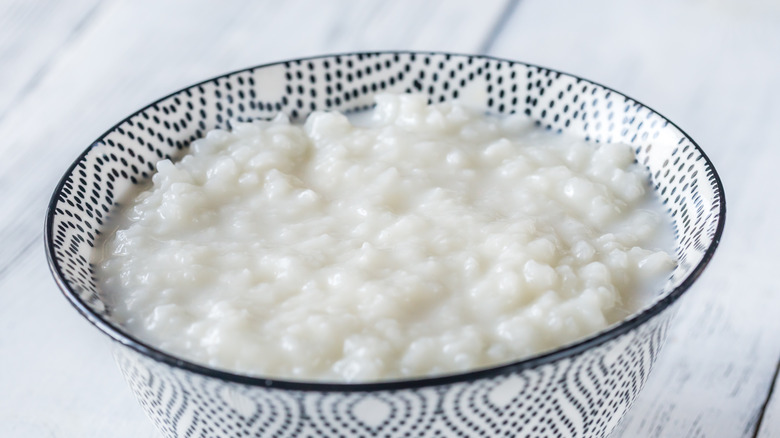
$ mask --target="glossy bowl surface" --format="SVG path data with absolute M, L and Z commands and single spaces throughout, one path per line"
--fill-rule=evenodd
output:
M 529 64 L 481 56 L 434 53 L 390 52 L 331 55 L 276 63 L 241 70 L 193 85 L 163 98 L 124 119 L 96 140 L 70 167 L 55 190 L 47 213 L 45 235 L 47 255 L 54 279 L 76 309 L 115 342 L 114 352 L 123 374 L 149 416 L 166 437 L 245 436 L 478 436 L 511 435 L 599 437 L 609 433 L 640 391 L 660 349 L 678 298 L 691 286 L 713 256 L 724 227 L 725 203 L 722 185 L 711 162 L 691 138 L 660 114 L 617 91 L 572 75 Z M 182 157 L 191 142 L 215 127 L 229 127 L 230 120 L 269 118 L 281 111 L 298 121 L 315 109 L 353 111 L 369 108 L 376 92 L 423 93 L 434 103 L 460 97 L 494 115 L 522 112 L 547 129 L 579 135 L 593 142 L 624 142 L 634 146 L 638 162 L 649 170 L 652 184 L 672 218 L 679 265 L 663 289 L 640 312 L 598 334 L 544 354 L 487 369 L 438 377 L 359 384 L 321 383 L 265 379 L 216 370 L 172 356 L 138 340 L 112 321 L 110 308 L 96 286 L 91 261 L 94 246 L 118 205 L 135 186 L 149 180 L 159 159 Z

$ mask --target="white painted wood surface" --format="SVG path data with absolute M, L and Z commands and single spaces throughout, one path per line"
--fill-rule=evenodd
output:
M 780 395 L 777 386 L 778 375 L 776 373 L 775 378 L 775 385 L 773 389 L 773 392 L 763 412 L 762 421 L 758 429 L 758 437 L 763 438 L 780 438 Z
M 362 50 L 401 49 L 479 52 L 531 62 L 575 73 L 621 90 L 667 115 L 697 140 L 717 166 L 725 183 L 729 213 L 725 237 L 711 266 L 684 299 L 669 340 L 644 391 L 614 437 L 780 437 L 780 389 L 767 399 L 780 359 L 780 281 L 775 280 L 778 262 L 780 198 L 772 193 L 779 187 L 777 166 L 780 160 L 780 4 L 771 0 L 664 0 L 651 2 L 507 0 L 479 1 L 317 1 L 256 2 L 67 0 L 0 0 L 0 191 L 0 403 L 0 437 L 159 437 L 127 390 L 111 360 L 107 341 L 63 300 L 47 271 L 41 240 L 44 210 L 57 179 L 79 152 L 116 121 L 155 98 L 206 77 L 260 63 L 315 54 Z

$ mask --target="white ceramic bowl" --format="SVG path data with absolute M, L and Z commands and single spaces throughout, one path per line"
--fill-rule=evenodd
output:
M 147 413 L 165 437 L 264 436 L 272 437 L 371 436 L 529 436 L 604 437 L 627 411 L 644 383 L 661 347 L 678 298 L 688 289 L 711 259 L 723 230 L 725 209 L 722 185 L 710 161 L 692 139 L 663 116 L 632 99 L 599 84 L 542 67 L 488 57 L 437 53 L 390 52 L 335 55 L 288 61 L 250 68 L 208 80 L 171 94 L 127 117 L 96 140 L 71 166 L 53 193 L 46 220 L 46 248 L 54 279 L 77 310 L 114 341 L 114 352 L 124 377 Z M 122 197 L 136 185 L 150 178 L 159 159 L 181 157 L 193 140 L 233 119 L 268 118 L 281 111 L 299 120 L 315 109 L 359 110 L 368 107 L 376 91 L 424 93 L 435 103 L 468 95 L 491 114 L 523 112 L 547 129 L 570 132 L 594 142 L 624 142 L 635 146 L 639 163 L 649 168 L 653 185 L 672 217 L 679 265 L 666 285 L 641 311 L 602 332 L 547 353 L 487 369 L 439 377 L 360 384 L 335 384 L 268 379 L 224 372 L 183 360 L 141 342 L 112 321 L 111 310 L 96 286 L 90 258 L 94 244 Z

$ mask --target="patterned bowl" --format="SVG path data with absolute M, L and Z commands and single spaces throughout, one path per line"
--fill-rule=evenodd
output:
M 335 55 L 289 61 L 246 69 L 208 80 L 169 95 L 129 116 L 100 137 L 73 163 L 56 188 L 47 213 L 45 236 L 47 253 L 55 281 L 78 311 L 114 341 L 114 353 L 122 373 L 146 412 L 165 437 L 264 436 L 270 437 L 375 436 L 532 436 L 603 437 L 611 431 L 639 393 L 663 343 L 678 300 L 700 274 L 713 255 L 724 227 L 725 207 L 722 185 L 711 163 L 693 140 L 663 116 L 619 92 L 577 77 L 541 67 L 482 56 L 403 52 Z M 370 107 L 375 91 L 424 93 L 433 103 L 468 95 L 491 114 L 524 113 L 549 130 L 572 132 L 594 142 L 624 142 L 635 146 L 638 162 L 648 168 L 652 183 L 673 221 L 679 264 L 664 287 L 643 310 L 604 331 L 554 351 L 488 369 L 440 377 L 362 384 L 337 384 L 274 380 L 230 373 L 182 360 L 139 341 L 112 320 L 112 310 L 96 287 L 90 259 L 95 242 L 121 198 L 136 185 L 149 179 L 159 159 L 181 157 L 193 140 L 233 119 L 268 118 L 281 111 L 298 121 L 315 109 L 355 110 Z

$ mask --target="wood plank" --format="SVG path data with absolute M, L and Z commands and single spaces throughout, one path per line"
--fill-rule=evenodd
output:
M 780 324 L 775 314 L 780 305 L 778 285 L 766 274 L 775 270 L 779 237 L 775 219 L 780 215 L 780 199 L 767 195 L 767 183 L 776 179 L 776 164 L 780 158 L 776 126 L 780 123 L 780 89 L 775 82 L 780 62 L 774 54 L 780 46 L 779 4 L 767 1 L 682 2 L 667 0 L 650 3 L 609 1 L 569 2 L 563 9 L 558 2 L 523 0 L 490 53 L 573 72 L 611 86 L 659 110 L 693 136 L 713 160 L 724 181 L 729 209 L 725 237 L 711 266 L 684 299 L 666 347 L 646 387 L 614 437 L 681 437 L 752 436 L 780 354 Z
M 4 68 L 0 69 L 0 120 L 16 101 L 20 99 L 36 85 L 56 57 L 58 50 L 67 45 L 72 38 L 76 37 L 80 29 L 93 15 L 99 5 L 100 0 L 75 0 L 64 2 L 53 0 L 9 0 L 0 3 L 0 65 Z
M 779 358 L 775 374 L 775 379 L 770 399 L 767 402 L 760 425 L 757 437 L 760 438 L 780 438 L 780 360 Z
M 298 0 L 288 2 L 132 1 L 105 1 L 75 37 L 58 49 L 41 75 L 0 122 L 0 191 L 0 211 L 11 212 L 0 216 L 0 289 L 22 293 L 0 293 L 0 389 L 0 436 L 81 438 L 158 436 L 133 399 L 111 361 L 106 340 L 60 297 L 48 273 L 42 252 L 41 233 L 44 208 L 57 180 L 75 157 L 97 136 L 129 113 L 156 98 L 201 79 L 243 67 L 281 59 L 325 53 L 362 50 L 402 49 L 476 51 L 506 5 L 504 0 L 473 3 L 465 0 L 447 1 L 350 2 L 342 0 L 311 3 Z M 19 47 L 39 51 L 31 33 L 20 36 Z M 449 25 L 462 22 L 457 33 Z
M 21 255 L 16 267 L 0 282 L 5 293 L 0 294 L 0 381 L 0 436 L 24 438 L 52 437 L 69 438 L 94 438 L 119 437 L 160 438 L 151 422 L 147 420 L 126 387 L 109 353 L 109 341 L 80 316 L 58 293 L 47 273 L 42 243 L 36 242 L 35 248 Z

